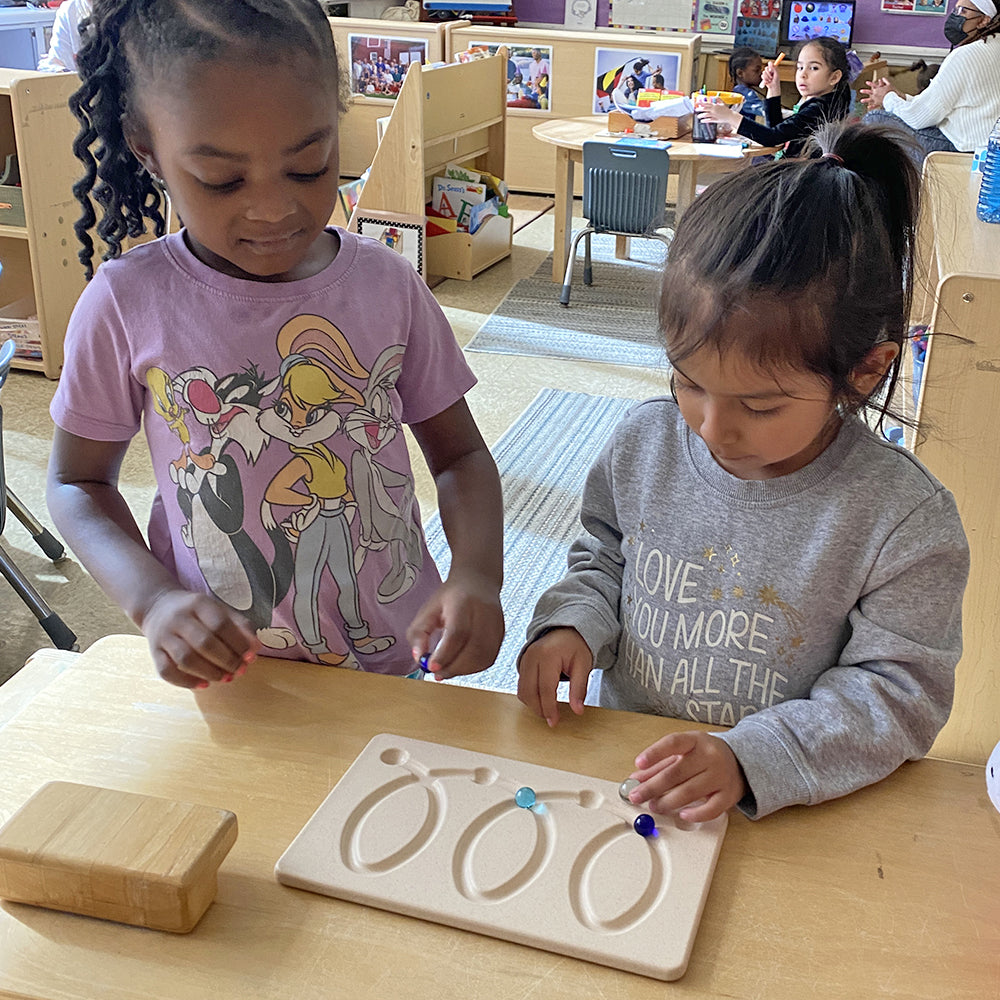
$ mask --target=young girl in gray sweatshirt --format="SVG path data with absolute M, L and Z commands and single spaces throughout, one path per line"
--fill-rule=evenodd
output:
M 568 574 L 538 601 L 520 659 L 519 698 L 552 725 L 558 721 L 557 683 L 568 676 L 570 708 L 580 714 L 591 671 L 601 670 L 599 704 L 727 727 L 670 734 L 637 754 L 633 803 L 692 821 L 706 821 L 735 806 L 756 819 L 790 804 L 822 802 L 884 778 L 906 760 L 924 756 L 949 715 L 961 642 L 961 607 L 968 570 L 968 547 L 953 497 L 918 460 L 868 428 L 866 410 L 885 416 L 906 341 L 918 179 L 906 151 L 888 130 L 840 123 L 817 135 L 822 158 L 782 161 L 731 176 L 711 186 L 684 216 L 670 249 L 659 301 L 659 320 L 672 368 L 671 396 L 641 402 L 621 423 L 589 474 L 582 503 L 582 534 L 570 549 Z

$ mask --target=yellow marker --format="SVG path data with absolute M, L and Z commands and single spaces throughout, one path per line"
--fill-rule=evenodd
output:
M 786 53 L 781 51 L 775 60 L 773 64 L 774 68 L 777 68 L 780 63 L 784 60 Z

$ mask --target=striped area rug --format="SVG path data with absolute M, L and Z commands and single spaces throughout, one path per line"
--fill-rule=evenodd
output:
M 469 351 L 584 360 L 645 368 L 665 365 L 665 355 L 656 330 L 655 297 L 665 253 L 664 245 L 656 240 L 634 239 L 631 243 L 632 258 L 626 263 L 614 258 L 614 237 L 593 236 L 593 285 L 583 284 L 583 247 L 579 248 L 569 308 L 559 305 L 560 285 L 551 281 L 552 257 L 547 257 L 532 276 L 519 280 L 465 348 Z
M 495 665 L 481 673 L 449 682 L 485 689 L 517 692 L 516 661 L 537 597 L 564 574 L 568 547 L 579 532 L 579 508 L 585 478 L 595 458 L 618 422 L 636 401 L 549 389 L 543 389 L 492 449 L 501 477 L 505 502 L 505 582 L 501 596 L 506 620 L 506 636 Z M 437 513 L 424 525 L 430 551 L 444 576 L 450 564 L 450 554 Z

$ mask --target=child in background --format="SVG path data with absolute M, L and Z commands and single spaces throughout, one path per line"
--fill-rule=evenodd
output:
M 392 674 L 415 674 L 413 661 L 427 654 L 437 679 L 478 671 L 492 664 L 504 632 L 500 607 L 502 508 L 498 472 L 463 399 L 475 380 L 440 309 L 412 264 L 376 241 L 326 226 L 337 199 L 339 76 L 329 23 L 316 0 L 135 0 L 97 0 L 78 60 L 82 85 L 70 103 L 83 125 L 76 149 L 88 172 L 74 190 L 83 205 L 81 260 L 92 275 L 94 199 L 106 208 L 97 230 L 116 258 L 124 238 L 141 233 L 148 218 L 162 237 L 159 188 L 165 186 L 186 228 L 103 264 L 80 298 L 68 327 L 64 373 L 51 407 L 56 426 L 47 493 L 54 520 L 83 563 L 146 634 L 158 671 L 169 682 L 190 688 L 233 679 L 258 652 Z M 454 556 L 443 585 L 425 546 L 402 422 L 409 424 L 437 483 L 441 515 Z M 142 423 L 158 483 L 146 543 L 117 487 L 118 468 Z
M 642 402 L 625 418 L 589 473 L 582 504 L 583 533 L 570 549 L 568 574 L 538 601 L 519 663 L 519 698 L 553 726 L 558 720 L 556 692 L 561 673 L 569 678 L 569 706 L 579 715 L 592 670 L 600 668 L 599 704 L 732 727 L 722 732 L 671 733 L 637 755 L 633 804 L 693 821 L 708 821 L 736 805 L 754 819 L 789 805 L 819 803 L 882 779 L 906 760 L 924 756 L 949 715 L 961 642 L 961 607 L 970 556 L 953 497 L 911 454 L 888 443 L 862 419 L 867 409 L 884 414 L 897 377 L 910 303 L 918 174 L 892 130 L 852 123 L 827 126 L 817 138 L 822 157 L 780 161 L 718 181 L 685 214 L 671 245 L 659 299 L 659 322 L 671 366 L 674 397 Z
M 767 99 L 765 105 L 767 125 L 758 124 L 723 104 L 700 106 L 698 113 L 701 119 L 727 125 L 739 134 L 765 146 L 785 145 L 784 156 L 795 157 L 801 155 L 811 135 L 823 124 L 847 118 L 853 101 L 845 46 L 833 39 L 822 37 L 803 43 L 797 53 L 796 86 L 801 98 L 790 117 L 783 118 L 780 98 L 781 84 L 777 68 L 771 63 L 763 70 L 762 79 L 766 88 Z
M 733 92 L 741 94 L 744 99 L 740 112 L 743 116 L 752 119 L 765 119 L 766 111 L 763 99 L 757 90 L 761 83 L 763 70 L 763 62 L 761 56 L 750 47 L 742 46 L 734 49 L 728 61 L 729 75 L 732 81 Z

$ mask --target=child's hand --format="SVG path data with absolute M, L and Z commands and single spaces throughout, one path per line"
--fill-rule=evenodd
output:
M 532 711 L 546 720 L 550 727 L 558 724 L 559 714 L 556 693 L 558 684 L 564 676 L 569 678 L 569 704 L 575 714 L 582 715 L 589 676 L 593 668 L 593 657 L 585 641 L 574 628 L 560 627 L 551 630 L 529 645 L 522 655 L 519 664 L 518 698 Z
M 768 62 L 762 72 L 761 81 L 766 91 L 768 97 L 780 96 L 781 90 L 781 84 L 779 71 L 773 62 Z
M 628 797 L 634 804 L 647 806 L 654 812 L 666 813 L 677 812 L 682 820 L 703 823 L 723 814 L 742 799 L 747 791 L 746 781 L 736 756 L 725 741 L 701 730 L 669 734 L 641 752 L 636 759 L 637 770 L 630 776 L 641 783 Z
M 504 635 L 504 622 L 497 585 L 491 578 L 481 574 L 453 572 L 417 614 L 406 633 L 415 661 L 430 652 L 429 668 L 436 681 L 479 672 L 493 665 Z M 431 635 L 439 631 L 443 633 L 435 648 L 430 650 Z
M 889 92 L 898 93 L 887 78 L 881 78 L 873 81 L 861 88 L 862 99 L 869 110 L 881 108 L 885 97 Z
M 741 114 L 723 103 L 706 103 L 698 104 L 696 112 L 700 121 L 720 124 L 729 126 L 732 130 L 736 131 L 742 119 Z
M 141 626 L 147 638 L 157 671 L 168 683 L 187 688 L 207 687 L 211 681 L 232 681 L 233 676 L 240 674 L 256 654 L 260 646 L 254 629 L 237 613 L 214 597 L 178 588 L 160 593 L 143 615 Z

